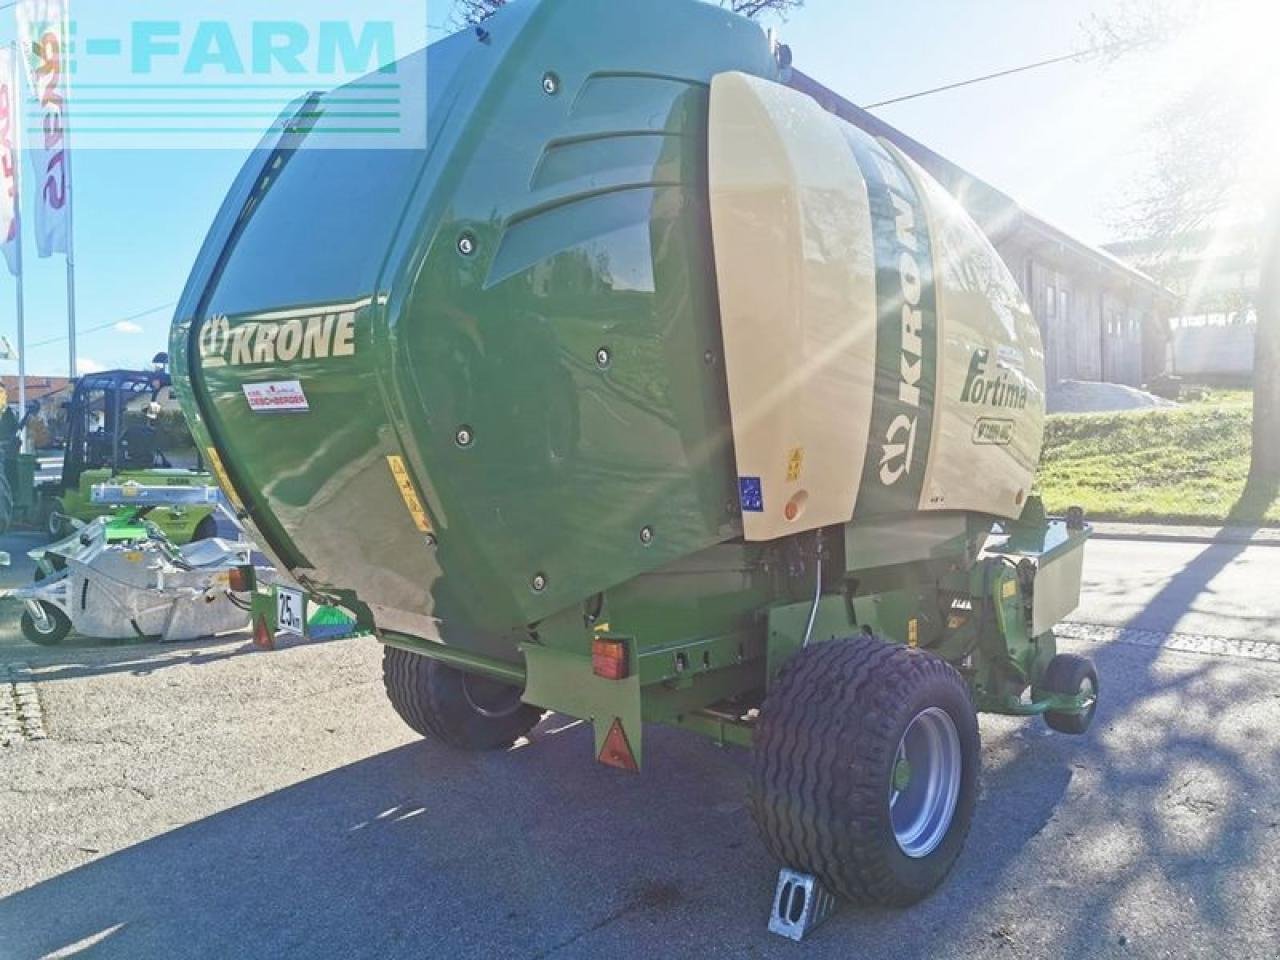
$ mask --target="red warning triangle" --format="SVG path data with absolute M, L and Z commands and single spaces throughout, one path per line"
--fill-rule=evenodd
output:
M 271 650 L 275 648 L 275 639 L 268 627 L 265 616 L 260 615 L 254 619 L 253 640 L 254 645 L 265 650 Z
M 598 758 L 599 762 L 616 768 L 634 772 L 639 772 L 638 765 L 633 754 L 621 722 L 620 718 L 615 718 L 606 737 Z

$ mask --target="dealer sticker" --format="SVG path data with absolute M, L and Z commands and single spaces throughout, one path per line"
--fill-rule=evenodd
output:
M 244 384 L 242 388 L 251 410 L 258 412 L 280 411 L 287 412 L 305 412 L 309 410 L 309 404 L 300 382 L 295 380 L 249 384 Z

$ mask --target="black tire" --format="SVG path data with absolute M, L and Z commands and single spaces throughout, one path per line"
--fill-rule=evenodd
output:
M 66 522 L 63 516 L 64 506 L 63 501 L 59 498 L 53 498 L 47 502 L 45 517 L 45 528 L 50 537 L 54 540 L 62 539 L 65 535 Z
M 36 601 L 40 604 L 50 627 L 43 631 L 28 610 L 24 609 L 20 619 L 21 630 L 26 639 L 35 644 L 46 646 L 58 644 L 71 633 L 71 621 L 60 609 L 43 601 Z
M 519 701 L 521 690 L 494 680 L 463 672 L 418 654 L 386 645 L 383 660 L 383 678 L 387 695 L 397 713 L 415 732 L 461 750 L 480 751 L 506 749 L 539 722 L 543 711 Z
M 0 534 L 7 533 L 13 522 L 14 508 L 12 488 L 7 477 L 0 470 Z
M 215 515 L 211 514 L 200 520 L 195 529 L 190 542 L 195 542 L 213 538 L 217 536 L 217 523 Z
M 1086 684 L 1090 684 L 1094 694 L 1093 702 L 1084 713 L 1076 714 L 1050 711 L 1043 714 L 1049 728 L 1059 732 L 1076 735 L 1085 733 L 1092 723 L 1097 707 L 1097 698 L 1100 691 L 1098 674 L 1095 666 L 1089 659 L 1071 654 L 1058 654 L 1050 662 L 1037 688 L 1038 692 L 1075 696 L 1082 692 Z
M 791 868 L 816 875 L 833 891 L 852 902 L 904 906 L 921 900 L 940 884 L 955 863 L 968 833 L 976 800 L 980 761 L 980 735 L 968 685 L 953 667 L 933 654 L 863 636 L 817 644 L 798 653 L 785 665 L 763 705 L 755 735 L 751 776 L 751 809 L 767 849 Z M 940 718 L 940 712 L 950 719 L 957 737 L 952 756 L 958 758 L 958 784 L 949 821 L 939 816 L 935 847 L 908 856 L 896 836 L 889 802 L 905 732 L 923 715 Z

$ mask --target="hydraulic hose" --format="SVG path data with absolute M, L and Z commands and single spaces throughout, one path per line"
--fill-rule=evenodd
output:
M 822 554 L 821 531 L 815 534 L 815 584 L 814 595 L 807 621 L 802 645 L 802 649 L 806 648 L 809 642 L 816 617 L 821 595 L 822 581 Z

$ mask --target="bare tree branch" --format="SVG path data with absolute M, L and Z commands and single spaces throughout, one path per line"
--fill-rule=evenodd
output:
M 1229 70 L 1201 81 L 1186 93 L 1174 98 L 1155 120 L 1149 132 L 1155 137 L 1149 176 L 1123 214 L 1122 225 L 1127 233 L 1157 242 L 1156 258 L 1167 265 L 1178 256 L 1178 246 L 1208 226 L 1220 229 L 1223 210 L 1239 209 L 1245 200 L 1264 211 L 1259 286 L 1255 302 L 1256 318 L 1251 466 L 1245 491 L 1233 511 L 1235 520 L 1257 520 L 1266 513 L 1280 489 L 1280 345 L 1280 196 L 1267 173 L 1273 164 L 1257 131 L 1264 128 L 1274 105 L 1258 95 L 1250 75 L 1269 66 L 1244 59 Z M 1087 26 L 1096 46 L 1113 48 L 1112 60 L 1145 48 L 1153 49 L 1190 37 L 1219 10 L 1207 0 L 1131 0 L 1105 18 L 1094 17 Z

